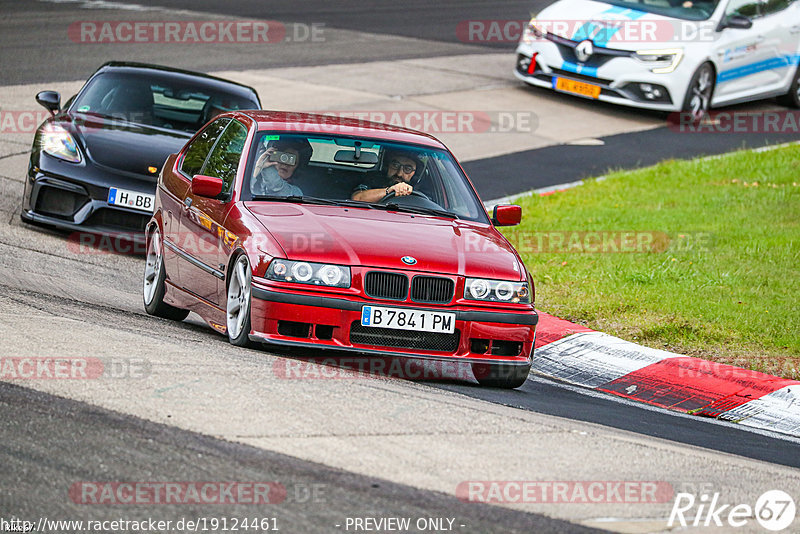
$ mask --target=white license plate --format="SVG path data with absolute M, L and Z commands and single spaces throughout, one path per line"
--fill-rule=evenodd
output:
M 445 333 L 453 333 L 455 329 L 455 313 L 438 312 L 408 309 L 391 308 L 366 305 L 362 307 L 361 324 L 363 326 L 418 331 Z
M 155 195 L 128 190 L 115 188 L 109 188 L 108 204 L 113 205 L 120 206 L 152 213 L 154 209 L 154 203 Z

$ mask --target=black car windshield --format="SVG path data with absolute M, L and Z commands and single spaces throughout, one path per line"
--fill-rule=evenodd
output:
M 254 138 L 240 198 L 258 202 L 283 201 L 311 204 L 338 204 L 344 206 L 395 211 L 489 223 L 486 211 L 467 179 L 451 155 L 445 150 L 373 139 L 336 136 L 323 134 L 289 134 L 277 132 L 259 132 Z
M 605 3 L 637 11 L 651 13 L 686 20 L 706 20 L 711 16 L 719 3 L 719 0 L 655 0 L 647 2 L 642 2 L 634 0 L 603 0 Z
M 194 132 L 216 115 L 228 111 L 243 109 L 258 109 L 259 105 L 255 99 L 243 95 L 241 90 L 226 92 L 220 88 L 220 84 L 205 83 L 203 78 L 173 77 L 145 72 L 118 72 L 114 73 L 102 73 L 94 77 L 71 105 L 70 112 L 93 114 L 128 122 L 174 130 Z

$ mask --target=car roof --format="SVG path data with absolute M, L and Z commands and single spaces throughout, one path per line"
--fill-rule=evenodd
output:
M 141 72 L 154 71 L 159 74 L 178 79 L 184 79 L 188 82 L 191 82 L 192 78 L 202 78 L 206 85 L 221 90 L 231 92 L 236 92 L 243 95 L 247 94 L 248 96 L 255 95 L 258 99 L 258 94 L 254 88 L 237 82 L 199 72 L 152 64 L 132 62 L 110 61 L 100 66 L 92 76 L 106 72 Z
M 309 113 L 274 111 L 247 110 L 237 112 L 248 117 L 257 123 L 259 131 L 284 131 L 308 134 L 315 133 L 322 135 L 341 135 L 357 137 L 365 137 L 387 141 L 410 143 L 439 148 L 446 148 L 439 140 L 429 134 L 406 128 L 354 118 Z

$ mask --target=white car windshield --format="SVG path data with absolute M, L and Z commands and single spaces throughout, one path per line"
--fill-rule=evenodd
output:
M 643 12 L 651 13 L 674 18 L 686 20 L 706 20 L 712 15 L 720 0 L 713 0 L 709 1 L 701 0 L 649 0 L 646 2 L 642 2 L 630 0 L 605 0 L 608 4 Z

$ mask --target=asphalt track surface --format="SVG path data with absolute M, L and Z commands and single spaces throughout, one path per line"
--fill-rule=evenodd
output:
M 424 516 L 456 515 L 473 532 L 580 532 L 584 528 L 535 514 L 475 504 L 465 505 L 449 495 L 350 472 L 217 437 L 144 420 L 129 414 L 0 382 L 0 475 L 0 510 L 22 516 L 80 517 L 87 509 L 66 499 L 65 488 L 76 480 L 142 480 L 149 476 L 163 480 L 286 480 L 290 497 L 279 511 L 288 532 L 328 532 L 343 517 L 366 514 Z M 258 56 L 232 55 L 218 50 L 199 56 L 185 49 L 138 48 L 122 57 L 204 70 L 309 65 L 497 51 L 501 45 L 488 43 L 482 46 L 458 42 L 453 27 L 466 19 L 526 19 L 531 2 L 448 2 L 443 4 L 382 2 L 251 2 L 225 3 L 226 14 L 291 21 L 321 22 L 336 30 L 382 33 L 415 42 L 402 49 L 391 43 L 368 50 L 285 48 Z M 90 258 L 79 264 L 63 250 L 63 235 L 19 224 L 14 202 L 3 201 L 2 268 L 8 273 L 30 272 L 30 276 L 6 277 L 0 292 L 3 311 L 16 316 L 29 309 L 59 317 L 80 317 L 88 323 L 151 333 L 141 338 L 154 345 L 175 339 L 188 339 L 214 348 L 224 343 L 220 337 L 193 321 L 171 325 L 144 315 L 138 299 L 139 260 L 125 256 Z M 515 392 L 483 389 L 467 383 L 408 383 L 417 386 L 537 414 L 550 415 L 652 438 L 791 467 L 800 467 L 800 446 L 797 441 L 605 398 L 535 377 Z M 667 128 L 604 137 L 598 146 L 559 145 L 465 164 L 479 191 L 496 178 L 495 169 L 504 169 L 504 195 L 605 173 L 608 169 L 641 166 L 666 158 L 718 153 L 736 148 L 796 140 L 796 136 L 676 134 Z M 84 79 L 101 63 L 118 55 L 103 48 L 86 46 L 68 54 L 49 37 L 54 16 L 75 8 L 69 4 L 2 1 L 0 13 L 24 13 L 26 23 L 0 33 L 0 65 L 5 84 Z M 158 1 L 158 5 L 218 14 L 219 2 Z M 301 490 L 320 483 L 326 488 L 326 499 L 316 502 L 292 500 L 292 490 Z M 164 519 L 204 514 L 203 510 L 188 506 L 159 508 Z M 55 270 L 64 271 L 63 285 L 36 287 L 31 282 L 37 275 L 48 276 Z M 98 289 L 83 296 L 69 287 L 87 280 Z M 217 508 L 213 515 L 253 515 L 249 509 Z M 92 509 L 93 519 L 118 516 L 120 509 Z M 149 509 L 124 508 L 126 518 L 153 515 Z M 70 332 L 53 332 L 54 341 L 70 345 Z M 93 10 L 85 18 L 102 18 L 102 10 Z M 514 179 L 525 174 L 534 165 L 534 178 Z M 107 295 L 107 287 L 121 288 L 112 298 Z M 731 456 L 732 468 L 740 461 Z M 331 31 L 333 41 L 341 34 Z

